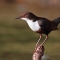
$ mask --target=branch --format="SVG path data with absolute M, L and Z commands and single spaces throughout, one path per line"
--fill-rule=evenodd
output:
M 44 54 L 44 46 L 38 45 L 35 50 L 33 54 L 32 60 L 41 60 L 41 59 Z

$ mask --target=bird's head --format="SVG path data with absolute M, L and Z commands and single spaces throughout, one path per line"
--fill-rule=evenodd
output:
M 17 19 L 21 19 L 26 21 L 27 20 L 32 20 L 36 17 L 33 13 L 29 12 L 25 12 L 21 13 L 19 17 L 15 18 Z

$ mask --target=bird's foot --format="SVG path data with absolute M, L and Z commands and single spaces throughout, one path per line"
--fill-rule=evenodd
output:
M 37 48 L 37 47 L 40 45 L 36 44 L 34 52 L 35 52 Z
M 42 45 L 37 45 L 35 48 L 34 52 L 38 51 L 38 49 L 42 49 L 43 45 L 41 44 Z
M 40 44 L 36 44 L 34 52 L 35 52 L 39 45 Z M 43 45 L 43 42 L 40 46 L 41 49 Z

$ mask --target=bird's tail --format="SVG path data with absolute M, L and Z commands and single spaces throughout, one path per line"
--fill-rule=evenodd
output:
M 60 17 L 57 18 L 52 21 L 52 22 L 56 25 L 57 27 L 60 22 Z

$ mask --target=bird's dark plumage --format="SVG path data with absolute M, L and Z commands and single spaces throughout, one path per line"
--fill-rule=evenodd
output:
M 51 27 L 51 21 L 45 18 L 41 17 L 39 17 L 38 22 L 41 27 L 42 31 L 41 33 L 49 35 L 48 34 L 50 33 L 51 29 L 50 25 Z
M 51 31 L 55 30 L 59 30 L 58 29 L 57 27 L 60 22 L 60 17 L 57 18 L 52 21 L 47 19 L 48 18 L 41 17 L 37 17 L 39 25 L 41 26 L 41 30 L 43 31 L 37 31 L 38 33 L 42 33 L 48 35 Z M 36 21 L 36 20 L 35 19 L 35 21 Z
M 57 18 L 52 21 L 52 22 L 56 25 L 57 27 L 60 22 L 60 17 Z

